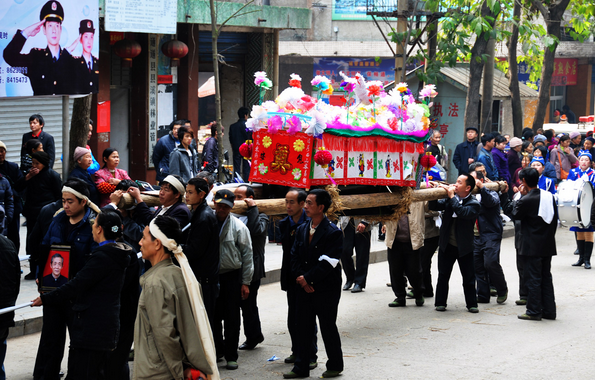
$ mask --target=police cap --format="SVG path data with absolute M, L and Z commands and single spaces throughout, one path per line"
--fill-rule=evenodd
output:
M 64 10 L 61 4 L 58 1 L 52 0 L 46 3 L 42 8 L 40 14 L 40 21 L 44 20 L 47 21 L 53 21 L 62 23 L 64 16 Z
M 79 32 L 81 35 L 88 32 L 93 33 L 95 33 L 95 30 L 93 25 L 93 21 L 88 19 L 85 19 L 80 21 Z

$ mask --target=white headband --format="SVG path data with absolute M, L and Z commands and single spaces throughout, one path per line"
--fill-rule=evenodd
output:
M 173 239 L 169 239 L 159 228 L 155 223 L 154 219 L 150 221 L 149 227 L 150 231 L 153 236 L 161 241 L 162 245 L 169 250 L 174 253 L 174 255 L 183 253 L 183 250 L 181 246 L 177 244 L 177 242 Z
M 174 186 L 182 196 L 185 194 L 185 188 L 181 182 L 173 176 L 172 175 L 168 175 L 163 181 L 164 182 L 166 182 Z
M 89 201 L 88 197 L 75 190 L 70 187 L 66 186 L 63 186 L 62 191 L 63 192 L 67 192 L 71 193 L 77 197 L 78 198 L 83 199 L 87 201 Z

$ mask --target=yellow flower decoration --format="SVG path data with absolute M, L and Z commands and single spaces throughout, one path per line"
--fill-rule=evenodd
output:
M 327 90 L 322 91 L 323 94 L 328 95 L 332 95 L 333 93 L 333 87 L 329 86 Z
M 400 82 L 396 87 L 397 91 L 401 92 L 402 93 L 406 92 L 408 87 L 407 84 L 408 83 Z
M 300 139 L 299 139 L 294 142 L 293 147 L 296 152 L 300 152 L 304 150 L 305 146 L 304 142 Z
M 430 120 L 425 116 L 423 116 L 421 120 L 421 121 L 423 124 L 423 129 L 426 130 L 428 129 L 430 124 Z
M 269 136 L 265 136 L 262 141 L 264 147 L 267 148 L 271 146 L 272 142 L 271 138 Z

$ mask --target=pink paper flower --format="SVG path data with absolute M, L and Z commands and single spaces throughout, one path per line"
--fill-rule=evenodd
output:
M 287 120 L 287 124 L 289 127 L 287 131 L 288 133 L 293 135 L 294 134 L 301 131 L 302 128 L 301 121 L 297 116 L 293 116 Z
M 279 115 L 276 115 L 269 119 L 267 124 L 269 133 L 276 133 L 280 130 L 281 130 L 283 125 L 283 121 Z
M 255 85 L 260 86 L 260 84 L 264 82 L 267 78 L 267 76 L 266 72 L 262 71 L 260 71 L 254 73 L 255 81 L 254 80 Z

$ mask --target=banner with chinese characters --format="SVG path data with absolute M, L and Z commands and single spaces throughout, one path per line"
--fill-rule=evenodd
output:
M 99 17 L 97 0 L 28 0 L 0 1 L 0 97 L 15 97 L 49 95 L 68 95 L 98 93 L 99 80 Z
M 149 94 L 148 103 L 148 116 L 149 114 L 148 123 L 149 121 L 148 130 L 149 130 L 148 137 L 148 144 L 149 150 L 148 154 L 149 168 L 153 168 L 154 164 L 152 161 L 152 154 L 157 141 L 157 118 L 158 100 L 157 91 L 158 83 L 157 78 L 158 74 L 157 67 L 157 55 L 158 39 L 156 34 L 149 34 L 148 37 L 149 41 L 148 46 L 149 59 L 148 60 L 148 90 Z
M 281 131 L 276 133 L 269 133 L 266 129 L 253 133 L 254 142 L 252 156 L 250 176 L 250 181 L 255 182 L 272 184 L 304 188 L 310 188 L 310 174 L 312 157 L 313 137 L 307 134 L 303 133 L 290 134 L 285 131 Z

